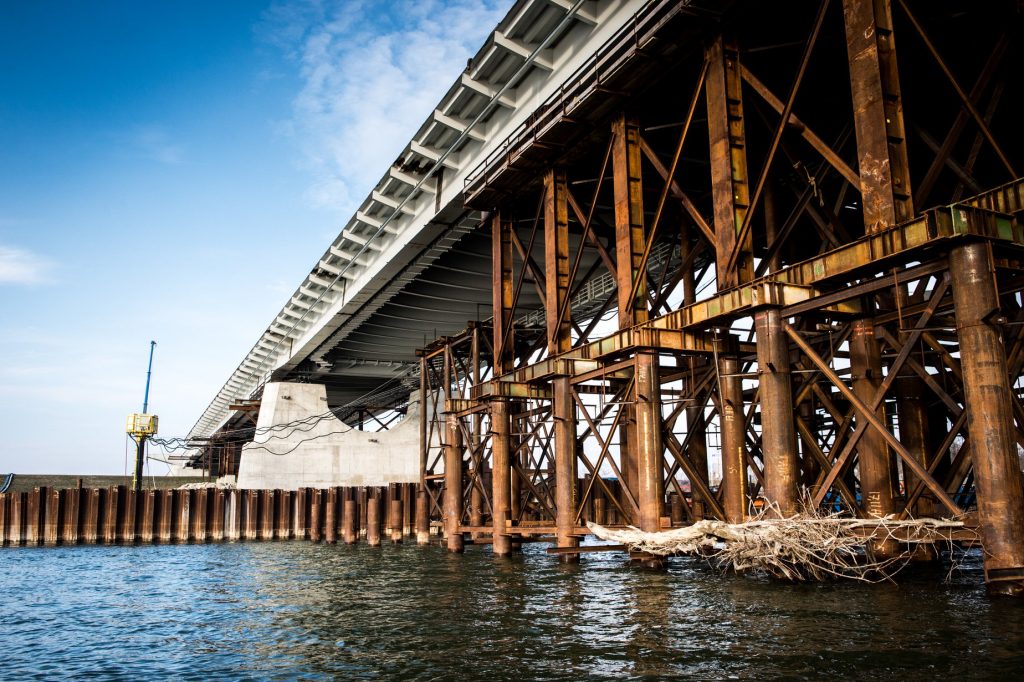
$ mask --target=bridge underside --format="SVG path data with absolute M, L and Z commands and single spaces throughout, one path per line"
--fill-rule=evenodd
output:
M 572 560 L 587 520 L 654 531 L 708 517 L 738 522 L 763 509 L 789 515 L 806 506 L 860 516 L 957 516 L 979 529 L 985 544 L 986 580 L 994 592 L 1024 592 L 1024 509 L 1019 452 L 1024 451 L 1024 409 L 1020 388 L 1024 351 L 1022 203 L 1020 108 L 1021 8 L 1011 0 L 988 3 L 911 0 L 843 0 L 797 3 L 652 0 L 470 175 L 460 205 L 441 208 L 433 223 L 447 226 L 309 358 L 275 371 L 272 380 L 324 383 L 333 412 L 345 421 L 383 429 L 419 390 L 422 482 L 417 516 L 421 538 L 432 520 L 440 523 L 454 552 L 467 540 L 492 543 L 496 555 L 512 553 L 526 536 L 553 534 L 565 560 Z M 230 473 L 258 409 L 259 394 L 239 403 L 203 455 L 211 468 Z M 906 550 L 889 538 L 869 547 L 880 558 Z
M 1017 4 L 846 0 L 812 3 L 652 3 L 623 40 L 609 43 L 590 69 L 579 72 L 466 185 L 466 205 L 483 213 L 472 243 L 479 244 L 474 287 L 487 280 L 489 309 L 459 334 L 444 333 L 421 350 L 423 504 L 443 525 L 449 549 L 459 551 L 467 539 L 492 542 L 495 554 L 511 553 L 525 537 L 550 532 L 569 561 L 589 520 L 655 531 L 709 517 L 737 523 L 758 512 L 791 515 L 806 506 L 861 516 L 961 516 L 984 537 L 986 578 L 993 592 L 1024 591 L 1024 501 L 1021 480 L 1024 411 L 1019 384 L 1024 358 L 1020 159 L 1024 144 L 1019 128 L 1020 11 Z M 880 558 L 906 550 L 892 539 L 877 539 L 869 549 Z

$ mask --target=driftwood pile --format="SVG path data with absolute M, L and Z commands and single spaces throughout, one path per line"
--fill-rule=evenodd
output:
M 964 522 L 947 519 L 909 519 L 883 518 L 863 519 L 806 513 L 780 519 L 771 509 L 766 509 L 759 517 L 743 523 L 731 524 L 715 520 L 701 520 L 690 526 L 659 532 L 643 532 L 636 528 L 612 529 L 591 523 L 586 525 L 599 538 L 628 546 L 631 550 L 659 556 L 678 555 L 694 555 L 706 558 L 721 568 L 739 571 L 759 571 L 782 579 L 799 581 L 841 578 L 875 582 L 888 579 L 908 562 L 910 554 L 905 552 L 883 559 L 875 559 L 867 544 L 895 540 L 903 545 L 936 541 L 936 532 L 964 529 Z

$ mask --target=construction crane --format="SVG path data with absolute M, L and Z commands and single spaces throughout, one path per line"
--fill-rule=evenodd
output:
M 136 459 L 133 478 L 133 488 L 137 494 L 141 490 L 144 460 L 145 441 L 149 437 L 157 434 L 158 426 L 158 416 L 148 413 L 148 402 L 151 379 L 153 356 L 156 342 L 151 340 L 149 359 L 142 412 L 129 415 L 127 422 L 126 430 L 129 435 L 136 443 Z

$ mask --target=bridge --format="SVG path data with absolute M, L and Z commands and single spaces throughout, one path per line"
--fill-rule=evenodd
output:
M 488 542 L 499 556 L 537 535 L 551 536 L 563 560 L 578 559 L 585 520 L 654 532 L 708 518 L 742 523 L 761 505 L 788 516 L 805 504 L 863 517 L 959 517 L 978 530 L 986 547 L 986 579 L 993 592 L 1024 593 L 1024 501 L 1019 450 L 1024 445 L 1022 259 L 1022 138 L 1018 125 L 1021 9 L 1016 2 L 842 0 L 785 4 L 718 0 L 519 0 L 510 10 L 223 386 L 189 433 L 190 465 L 243 476 L 248 463 L 259 463 L 261 485 L 302 458 L 291 445 L 322 459 L 366 461 L 323 485 L 346 485 L 416 480 L 418 530 L 441 529 L 452 552 L 471 542 Z M 872 556 L 891 557 L 906 549 L 890 536 L 871 540 Z

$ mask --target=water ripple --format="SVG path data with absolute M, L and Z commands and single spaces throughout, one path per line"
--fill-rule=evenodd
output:
M 639 570 L 611 554 L 591 554 L 579 565 L 560 565 L 533 544 L 520 556 L 495 561 L 486 549 L 471 547 L 464 556 L 449 556 L 441 547 L 350 547 L 279 541 L 275 543 L 179 546 L 6 549 L 0 552 L 0 610 L 4 658 L 0 678 L 27 679 L 454 679 L 527 680 L 532 679 L 799 678 L 884 676 L 918 680 L 953 675 L 965 680 L 1017 675 L 1024 666 L 1024 604 L 986 598 L 978 583 L 978 565 L 947 586 L 936 571 L 905 577 L 899 585 L 787 585 L 756 578 L 718 575 L 698 560 L 674 560 L 666 573 Z

